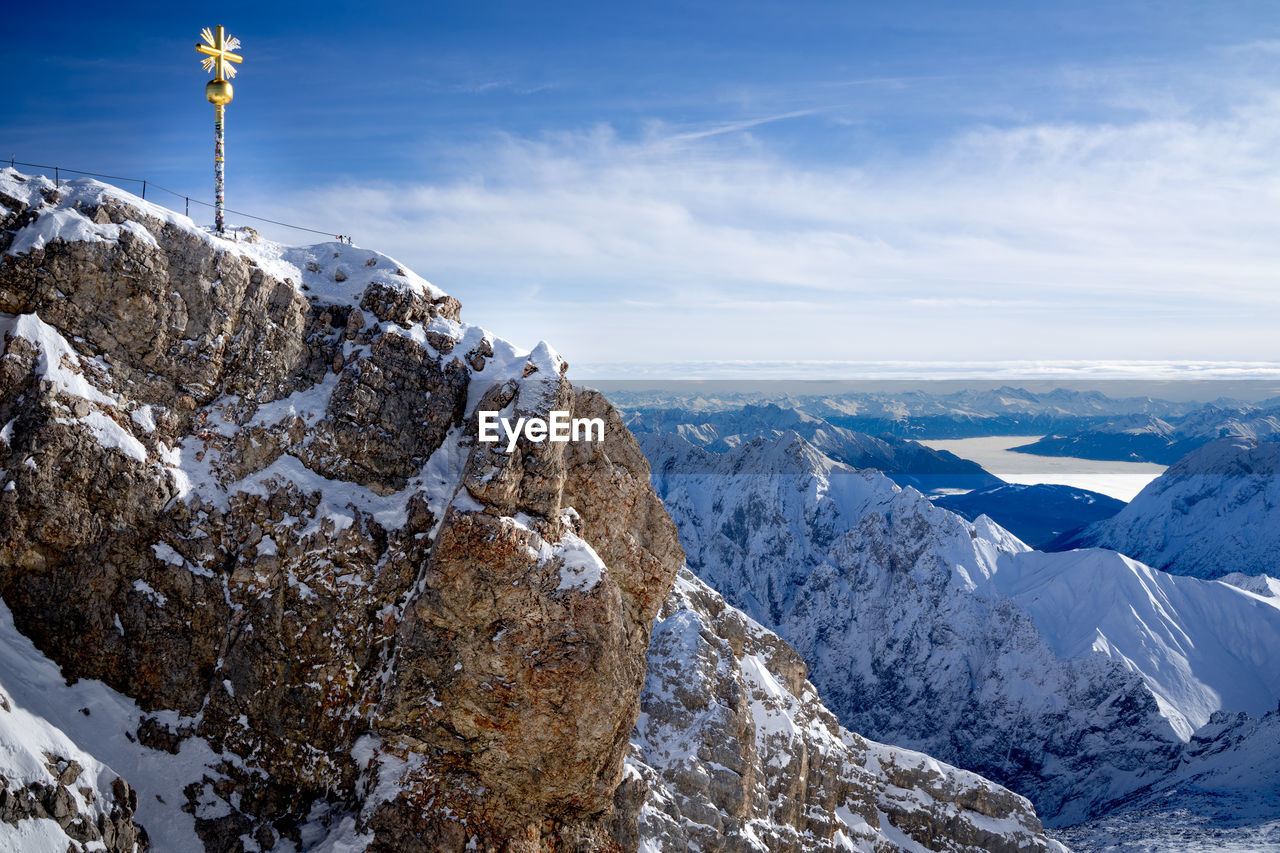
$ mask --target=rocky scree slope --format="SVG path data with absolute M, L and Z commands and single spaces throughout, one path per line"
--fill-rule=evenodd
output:
M 675 530 L 649 486 L 646 460 L 603 397 L 571 387 L 562 361 L 544 344 L 528 354 L 460 320 L 458 302 L 381 254 L 332 243 L 300 249 L 214 238 L 178 215 L 91 180 L 62 185 L 4 169 L 0 181 L 0 591 L 20 629 L 71 678 L 99 679 L 150 712 L 131 737 L 154 749 L 180 752 L 191 738 L 210 746 L 214 759 L 185 789 L 168 792 L 191 814 L 153 841 L 162 850 L 292 849 L 318 833 L 341 830 L 367 850 L 611 849 L 615 829 L 637 818 L 615 812 L 614 799 L 639 704 L 651 627 L 682 558 Z M 478 408 L 545 417 L 552 408 L 607 420 L 604 443 L 520 443 L 512 453 L 475 441 Z M 112 806 L 127 832 L 127 796 L 117 793 Z
M 1280 709 L 1257 718 L 1241 713 L 1220 712 L 1189 741 L 1177 768 L 1168 775 L 1130 795 L 1104 817 L 1060 833 L 1077 850 L 1176 850 L 1180 853 L 1254 853 L 1280 849 Z
M 1045 835 L 1028 801 L 980 777 L 914 752 L 869 741 L 841 727 L 807 680 L 805 664 L 788 644 L 735 608 L 686 569 L 680 573 L 655 625 L 641 714 L 633 737 L 627 785 L 647 785 L 639 826 L 640 845 L 647 851 L 715 850 L 772 853 L 796 851 L 985 851 L 991 853 L 1066 851 Z
M 1115 550 L 1172 573 L 1208 579 L 1220 578 L 1233 573 L 1256 576 L 1280 574 L 1280 440 L 1259 441 L 1245 438 L 1224 438 L 1194 450 L 1145 487 L 1141 493 L 1113 518 L 1094 523 L 1064 543 L 1068 547 L 1102 547 Z
M 1178 768 L 1190 737 L 1220 710 L 1265 714 L 1280 700 L 1280 611 L 1275 600 L 1221 584 L 1167 575 L 1114 553 L 1097 549 L 1059 554 L 1036 553 L 984 516 L 972 523 L 933 505 L 914 489 L 899 489 L 884 476 L 835 463 L 794 433 L 770 441 L 756 440 L 731 453 L 713 454 L 689 444 L 651 460 L 654 484 L 680 530 L 690 569 L 797 648 L 826 703 L 845 726 L 879 740 L 919 749 L 995 780 L 1030 798 L 1044 821 L 1061 826 L 1087 819 Z

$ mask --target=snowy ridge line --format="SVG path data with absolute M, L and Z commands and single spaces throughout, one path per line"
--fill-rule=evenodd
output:
M 11 157 L 10 165 L 11 169 L 18 165 L 48 170 L 52 169 L 55 173 L 55 188 L 61 188 L 60 173 L 67 172 L 97 178 L 138 183 L 142 185 L 141 199 L 145 200 L 147 187 L 152 187 L 184 200 L 188 204 L 192 202 L 210 208 L 215 208 L 215 204 L 187 196 L 162 186 L 150 180 L 109 175 L 64 167 L 38 164 L 17 161 Z M 340 235 L 333 235 L 329 232 L 270 219 L 239 211 L 224 208 L 224 212 L 301 231 L 328 236 L 334 236 L 336 240 Z
M 197 237 L 216 249 L 248 257 L 279 281 L 291 283 L 308 297 L 334 303 L 358 302 L 358 295 L 372 283 L 423 294 L 436 301 L 447 294 L 389 256 L 336 241 L 305 246 L 290 246 L 265 240 L 250 242 L 228 239 L 198 225 L 186 216 L 105 183 L 86 178 L 69 181 L 58 187 L 44 176 L 26 176 L 7 167 L 0 169 L 0 192 L 38 211 L 38 217 L 17 232 L 6 254 L 17 255 L 42 247 L 50 240 L 109 242 L 118 239 L 122 227 L 154 245 L 155 237 L 142 224 L 131 221 L 120 226 L 92 222 L 77 209 L 84 205 L 97 206 L 113 201 L 136 209 L 140 214 Z M 56 192 L 59 199 L 52 207 L 46 200 L 46 194 Z

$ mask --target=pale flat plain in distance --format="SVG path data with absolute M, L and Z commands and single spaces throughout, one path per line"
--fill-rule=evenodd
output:
M 1168 467 L 1153 463 L 1094 460 L 1071 457 L 1054 457 L 1012 452 L 1010 448 L 1026 445 L 1040 439 L 1039 435 L 1021 436 L 994 436 L 946 440 L 921 440 L 920 443 L 937 450 L 946 450 L 962 458 L 976 462 L 991 473 L 1010 483 L 1031 485 L 1041 483 L 1066 485 L 1098 492 L 1128 502 Z

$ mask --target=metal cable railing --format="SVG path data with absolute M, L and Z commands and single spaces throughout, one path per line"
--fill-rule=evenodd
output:
M 11 156 L 10 167 L 15 168 L 19 165 L 53 171 L 56 186 L 60 186 L 61 172 L 103 178 L 115 181 L 135 182 L 141 185 L 140 197 L 145 200 L 148 187 L 164 192 L 184 200 L 186 206 L 184 212 L 188 217 L 191 203 L 213 208 L 214 204 L 187 196 L 144 179 L 116 176 L 76 169 L 17 161 Z M 330 232 L 283 222 L 239 211 L 227 209 L 227 213 L 295 230 L 333 237 L 341 242 L 351 243 L 351 237 L 347 235 L 335 235 Z

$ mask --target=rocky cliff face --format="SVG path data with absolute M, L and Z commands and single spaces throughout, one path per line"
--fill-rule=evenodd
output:
M 528 354 L 459 319 L 459 303 L 383 255 L 333 243 L 301 249 L 210 238 L 184 218 L 91 181 L 63 185 L 5 170 L 0 183 L 0 589 L 18 627 L 71 678 L 100 679 L 150 713 L 130 738 L 178 755 L 196 740 L 212 750 L 185 787 L 168 793 L 190 814 L 153 832 L 160 849 L 238 850 L 303 847 L 336 832 L 371 850 L 610 849 L 615 795 L 638 708 L 651 626 L 682 558 L 675 531 L 650 487 L 645 460 L 607 402 L 566 382 L 564 364 L 545 344 Z M 519 443 L 513 452 L 475 440 L 478 409 L 544 417 L 554 408 L 607 421 L 603 443 Z
M 989 781 L 912 751 L 871 742 L 841 727 L 806 678 L 807 666 L 789 645 L 735 608 L 687 570 L 682 570 L 655 626 L 642 712 L 634 737 L 628 785 L 648 787 L 641 812 L 640 832 L 649 850 L 676 853 L 692 849 L 754 852 L 923 850 L 1004 853 L 1065 850 L 1045 836 L 1029 802 Z

